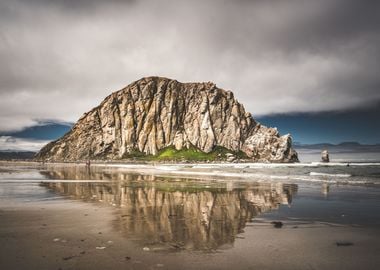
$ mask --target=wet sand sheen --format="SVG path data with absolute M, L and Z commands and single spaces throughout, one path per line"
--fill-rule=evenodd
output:
M 120 213 L 119 209 L 93 204 L 89 204 L 67 200 L 47 205 L 37 204 L 24 206 L 20 205 L 1 208 L 0 239 L 0 269 L 171 269 L 332 269 L 376 269 L 380 262 L 378 257 L 380 246 L 377 240 L 379 229 L 357 228 L 346 226 L 332 226 L 321 224 L 301 224 L 297 226 L 285 223 L 281 229 L 277 229 L 268 221 L 250 224 L 234 243 L 234 248 L 210 252 L 189 251 L 185 252 L 170 252 L 144 248 L 126 239 L 110 225 Z M 351 242 L 353 246 L 337 246 L 337 243 Z
M 45 168 L 8 168 L 0 177 L 0 200 L 0 269 L 359 269 L 377 269 L 380 264 L 379 254 L 380 246 L 377 239 L 380 234 L 379 221 L 379 190 L 373 187 L 323 185 L 274 181 L 258 182 L 254 180 L 240 182 L 235 179 L 228 181 L 196 180 L 189 178 L 168 178 L 149 175 L 139 175 L 101 168 L 89 171 L 83 167 L 70 166 Z M 33 176 L 29 181 L 27 175 Z

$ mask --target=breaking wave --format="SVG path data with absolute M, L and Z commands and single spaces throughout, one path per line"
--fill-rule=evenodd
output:
M 336 174 L 326 173 L 314 172 L 310 172 L 309 175 L 312 176 L 321 176 L 336 177 L 350 177 L 353 175 L 349 174 Z

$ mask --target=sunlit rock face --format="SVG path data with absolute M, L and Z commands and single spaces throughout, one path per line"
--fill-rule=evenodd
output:
M 101 179 L 105 180 L 109 179 L 109 183 L 50 183 L 45 185 L 56 192 L 78 199 L 111 205 L 117 207 L 117 212 L 113 226 L 117 231 L 121 231 L 126 238 L 135 240 L 142 245 L 157 248 L 163 248 L 172 250 L 183 249 L 197 250 L 202 249 L 215 249 L 223 247 L 227 248 L 233 244 L 237 234 L 242 233 L 247 223 L 262 213 L 276 209 L 281 205 L 286 205 L 291 203 L 292 198 L 297 191 L 297 185 L 289 185 L 262 183 L 250 183 L 238 184 L 234 182 L 228 183 L 203 182 L 187 179 L 178 179 L 116 173 L 114 174 L 104 174 Z M 51 171 L 46 174 L 51 178 L 70 177 L 66 179 L 75 179 L 72 174 L 62 176 L 61 171 Z M 89 179 L 83 174 L 76 174 L 78 178 Z M 110 179 L 118 179 L 114 181 Z
M 185 148 L 193 147 L 207 153 L 211 152 L 217 145 L 235 152 L 242 151 L 253 161 L 289 162 L 298 161 L 297 154 L 293 148 L 290 135 L 280 136 L 277 129 L 263 126 L 255 121 L 252 117 L 234 97 L 233 93 L 219 88 L 211 82 L 203 83 L 181 83 L 175 80 L 158 77 L 147 77 L 134 82 L 123 89 L 108 96 L 99 106 L 84 114 L 67 134 L 60 139 L 45 146 L 35 157 L 40 160 L 55 161 L 73 161 L 87 159 L 119 159 L 136 152 L 155 155 L 160 150 L 171 145 L 178 150 Z

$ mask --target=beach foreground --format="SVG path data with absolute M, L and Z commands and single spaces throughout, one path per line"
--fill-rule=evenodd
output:
M 380 262 L 379 257 L 380 245 L 378 240 L 379 229 L 373 229 L 317 224 L 291 225 L 278 229 L 268 222 L 249 227 L 240 239 L 236 240 L 233 249 L 221 250 L 214 252 L 175 252 L 155 250 L 144 251 L 144 249 L 126 240 L 118 233 L 109 228 L 114 219 L 114 210 L 76 202 L 67 201 L 59 204 L 6 208 L 1 210 L 0 239 L 1 250 L 0 257 L 0 269 L 169 269 L 359 269 L 377 269 Z M 345 243 L 353 243 L 353 246 L 344 246 Z M 337 247 L 338 242 L 344 243 Z
M 310 183 L 279 181 L 234 181 L 194 180 L 177 176 L 170 178 L 151 175 L 144 176 L 101 168 L 86 173 L 84 167 L 42 167 L 28 166 L 2 167 L 0 189 L 0 269 L 359 269 L 376 269 L 380 266 L 379 219 L 379 191 L 376 186 L 326 185 L 322 183 Z

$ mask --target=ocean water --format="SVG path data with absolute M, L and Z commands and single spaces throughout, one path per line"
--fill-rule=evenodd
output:
M 380 152 L 376 149 L 373 151 L 360 151 L 353 149 L 348 148 L 346 149 L 335 149 L 329 150 L 330 161 L 336 163 L 348 163 L 352 162 L 357 163 L 380 163 Z M 301 149 L 296 149 L 298 153 L 300 161 L 303 163 L 318 162 L 321 160 L 321 153 L 322 149 L 305 149 L 299 148 Z
M 57 164 L 53 165 L 30 164 L 25 165 L 5 163 L 0 163 L 0 208 L 13 207 L 31 204 L 57 203 L 75 200 L 93 204 L 100 204 L 115 208 L 115 219 L 111 227 L 127 240 L 133 241 L 144 246 L 150 245 L 164 250 L 176 247 L 183 251 L 190 250 L 206 250 L 233 249 L 235 240 L 254 241 L 244 233 L 259 225 L 272 226 L 271 222 L 280 221 L 286 226 L 311 225 L 348 226 L 368 228 L 380 228 L 380 164 L 377 154 L 349 153 L 333 154 L 330 163 L 319 163 L 319 153 L 301 153 L 301 162 L 293 164 L 246 163 L 194 164 L 93 164 L 90 169 L 82 165 Z

